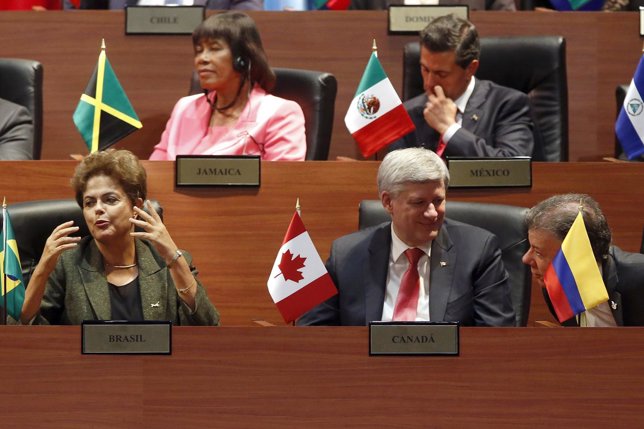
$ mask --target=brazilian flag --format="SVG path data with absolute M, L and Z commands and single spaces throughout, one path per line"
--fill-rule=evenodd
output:
M 2 297 L 0 300 L 0 306 L 4 307 L 6 302 L 6 313 L 18 321 L 19 319 L 24 300 L 25 290 L 17 244 L 11 223 L 9 215 L 3 203 L 3 227 L 0 236 L 0 241 L 2 244 L 2 248 L 0 252 L 0 283 L 1 281 L 0 293 Z
M 143 127 L 115 74 L 105 54 L 105 45 L 103 41 L 97 65 L 73 115 L 73 120 L 79 132 L 85 141 L 91 153 L 105 149 L 114 144 L 137 129 Z

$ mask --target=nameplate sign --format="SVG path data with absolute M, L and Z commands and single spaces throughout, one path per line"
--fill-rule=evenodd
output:
M 459 355 L 459 332 L 457 323 L 409 322 L 371 322 L 369 326 L 369 355 Z
M 424 5 L 420 6 L 394 5 L 390 6 L 388 10 L 388 30 L 389 34 L 417 34 L 433 19 L 437 17 L 452 14 L 456 16 L 467 20 L 469 16 L 469 7 L 466 5 L 448 5 L 442 6 L 438 5 Z
M 259 187 L 261 175 L 261 161 L 260 156 L 229 156 L 225 155 L 215 156 L 195 156 L 181 155 L 176 157 L 176 186 L 234 186 Z
M 168 321 L 129 322 L 119 321 L 84 321 L 81 327 L 82 331 L 81 340 L 81 353 L 87 354 L 171 354 L 171 332 L 172 324 Z
M 450 175 L 449 188 L 460 187 L 531 187 L 532 183 L 531 170 L 531 157 L 495 158 L 453 158 L 447 157 L 447 164 Z
M 172 7 L 164 6 L 128 6 L 125 10 L 125 32 L 127 35 L 144 34 L 168 34 L 172 35 L 191 34 L 197 25 L 201 23 L 205 16 L 205 8 L 202 6 L 176 6 Z

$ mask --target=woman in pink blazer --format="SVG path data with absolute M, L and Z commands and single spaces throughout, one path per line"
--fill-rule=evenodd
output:
M 204 93 L 181 98 L 176 105 L 162 135 L 160 143 L 156 145 L 150 160 L 173 160 L 179 155 L 260 155 L 262 160 L 305 160 L 306 144 L 303 111 L 296 102 L 273 96 L 269 94 L 275 82 L 275 76 L 268 63 L 258 31 L 253 20 L 242 12 L 228 12 L 211 16 L 202 22 L 193 33 L 193 41 L 195 52 L 195 67 Z

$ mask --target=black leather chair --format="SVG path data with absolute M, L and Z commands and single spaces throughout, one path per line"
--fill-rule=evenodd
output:
M 568 97 L 566 63 L 566 40 L 560 36 L 522 36 L 520 37 L 481 37 L 480 65 L 475 77 L 519 90 L 529 95 L 531 110 L 536 127 L 533 157 L 534 161 L 568 161 Z M 412 42 L 405 45 L 403 56 L 403 99 L 407 100 L 423 93 L 423 84 L 419 66 L 420 46 L 418 42 Z
M 43 67 L 41 63 L 35 60 L 6 58 L 0 58 L 0 98 L 1 98 L 26 107 L 32 115 L 34 132 L 33 141 L 33 150 L 32 155 L 33 159 L 40 159 L 41 155 L 43 122 Z
M 496 204 L 465 202 L 461 202 L 449 200 L 446 207 L 446 217 L 458 221 L 481 227 L 495 234 L 498 238 L 504 264 L 509 276 L 513 306 L 516 314 L 515 326 L 527 326 L 531 296 L 531 275 L 529 266 L 522 263 L 521 259 L 523 255 L 529 248 L 529 243 L 527 239 L 527 229 L 524 219 L 528 208 Z M 362 200 L 359 206 L 359 230 L 391 220 L 388 214 L 383 207 L 380 200 Z
M 71 219 L 80 229 L 75 235 L 83 237 L 90 234 L 80 208 L 74 199 L 61 199 L 59 200 L 37 200 L 12 204 L 7 207 L 17 242 L 23 275 L 24 284 L 28 285 L 31 276 L 42 254 L 45 243 L 55 227 Z M 163 209 L 159 203 L 153 200 L 151 204 L 163 219 Z M 4 220 L 0 211 L 0 225 L 3 225 Z
M 300 105 L 304 113 L 307 149 L 306 160 L 327 160 L 330 146 L 333 125 L 335 101 L 337 90 L 337 82 L 335 76 L 329 73 L 302 69 L 282 68 L 272 68 L 276 75 L 276 85 L 271 94 L 287 99 L 295 101 Z M 190 89 L 190 94 L 202 93 L 196 73 L 193 73 Z

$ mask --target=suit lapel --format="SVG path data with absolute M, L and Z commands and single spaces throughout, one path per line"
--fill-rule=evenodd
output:
M 166 270 L 162 269 L 154 258 L 149 248 L 140 240 L 135 241 L 139 273 L 139 283 L 144 320 L 167 320 L 166 314 L 170 314 L 167 309 L 168 303 L 167 291 L 165 278 Z M 104 271 L 95 268 L 104 266 L 102 257 L 93 239 L 89 245 L 89 255 L 87 259 L 83 259 L 80 265 L 79 270 L 84 289 L 97 320 L 111 320 L 111 306 L 108 286 Z
M 609 298 L 608 303 L 610 307 L 617 326 L 623 326 L 624 323 L 623 318 L 621 296 L 620 292 L 616 289 L 619 281 L 612 250 L 610 250 L 608 258 L 604 261 L 602 269 L 604 282 L 606 287 Z
M 385 294 L 391 244 L 391 225 L 389 222 L 375 230 L 369 248 L 369 253 L 368 264 L 364 268 L 364 272 L 365 310 L 366 324 L 375 320 L 381 320 Z
M 454 271 L 456 268 L 456 250 L 453 246 L 445 225 L 443 225 L 437 237 L 433 242 L 431 247 L 430 268 L 430 289 L 429 294 L 430 316 L 430 321 L 443 321 L 445 317 L 446 309 L 454 277 Z
M 473 92 L 469 99 L 462 117 L 462 127 L 470 131 L 474 134 L 478 132 L 478 127 L 484 117 L 485 113 L 484 109 L 482 107 L 487 97 L 489 90 L 489 83 L 477 79 Z
M 161 268 L 153 256 L 151 251 L 143 241 L 136 240 L 136 245 L 137 261 L 139 268 L 139 282 L 143 314 L 145 320 L 163 320 L 167 319 L 169 314 L 168 308 L 167 283 L 165 279 L 167 270 Z
M 89 301 L 91 307 L 97 320 L 111 320 L 111 308 L 109 292 L 106 278 L 102 269 L 96 269 L 103 266 L 102 257 L 93 239 L 90 241 L 88 251 L 88 259 L 83 258 L 79 267 L 79 271 L 84 289 Z

